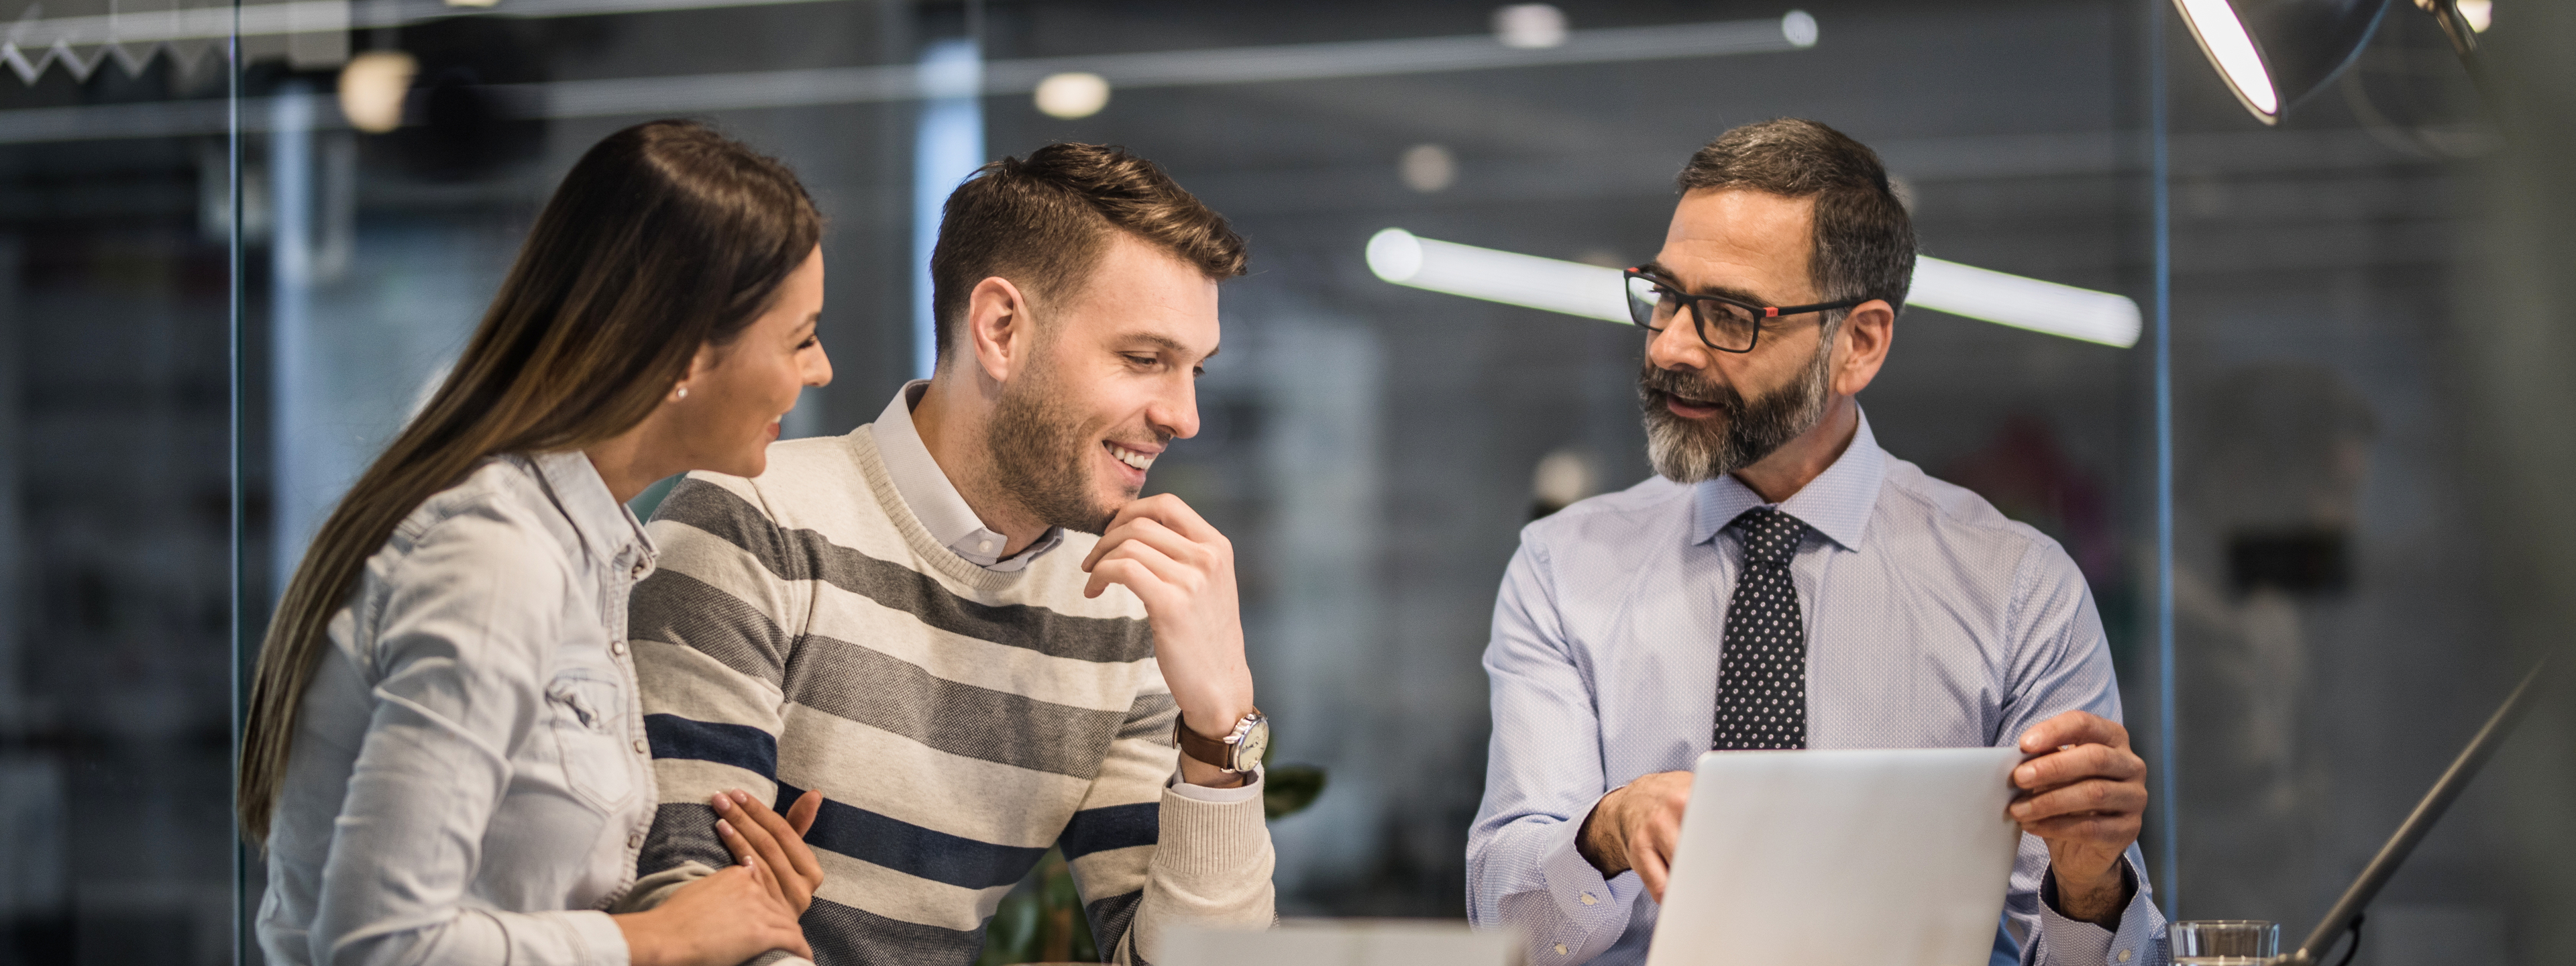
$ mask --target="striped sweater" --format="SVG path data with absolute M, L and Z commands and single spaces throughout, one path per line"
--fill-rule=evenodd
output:
M 756 479 L 697 473 L 674 488 L 649 526 L 660 568 L 633 590 L 630 628 L 661 804 L 638 865 L 645 878 L 626 907 L 651 906 L 684 881 L 731 860 L 714 832 L 710 796 L 730 787 L 770 796 L 781 807 L 811 788 L 826 800 L 808 837 L 826 877 L 802 923 L 820 965 L 972 963 L 997 904 L 1053 844 L 1067 856 L 1097 943 L 1111 962 L 1147 963 L 1162 931 L 1179 922 L 1263 928 L 1273 919 L 1272 851 L 1259 800 L 1215 803 L 1173 793 L 1175 705 L 1158 671 L 1141 602 L 1119 587 L 1086 601 L 1080 564 L 1097 538 L 1076 534 L 1020 572 L 988 572 L 938 545 L 897 494 L 867 426 L 845 436 L 781 442 L 770 447 L 768 470 Z

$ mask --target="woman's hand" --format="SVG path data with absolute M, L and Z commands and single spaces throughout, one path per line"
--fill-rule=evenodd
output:
M 802 916 L 823 879 L 823 872 L 803 837 L 814 823 L 822 798 L 818 791 L 805 791 L 783 817 L 753 796 L 739 789 L 715 795 L 710 802 L 720 817 L 715 826 L 719 836 L 739 861 L 759 860 L 763 868 L 772 872 L 770 880 L 779 888 L 776 897 Z
M 747 860 L 682 886 L 657 908 L 613 917 L 626 938 L 631 966 L 733 966 L 774 949 L 784 949 L 811 960 L 812 952 L 798 924 L 798 914 L 779 898 L 781 888 L 759 860 Z

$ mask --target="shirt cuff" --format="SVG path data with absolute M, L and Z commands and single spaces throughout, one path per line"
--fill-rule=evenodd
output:
M 1518 917 L 1529 943 L 1530 962 L 1541 966 L 1588 961 L 1615 942 L 1628 926 L 1631 902 L 1642 890 L 1633 874 L 1625 873 L 1611 881 L 1581 855 L 1577 843 L 1584 820 L 1578 817 L 1554 824 L 1547 832 L 1540 867 L 1544 887 L 1552 902 L 1554 914 Z
M 1263 793 L 1263 780 L 1266 773 L 1263 766 L 1256 764 L 1249 780 L 1242 785 L 1231 788 L 1217 788 L 1192 784 L 1186 780 L 1178 766 L 1165 787 L 1181 797 L 1197 801 L 1215 804 L 1233 804 L 1260 798 Z
M 2043 966 L 2147 966 L 2160 960 L 2163 919 L 2135 867 L 2123 856 L 2122 873 L 2133 896 L 2122 910 L 2117 931 L 2066 917 L 2056 909 L 2053 871 L 2043 888 L 2039 903 L 2040 939 L 2033 963 Z
M 588 910 L 567 911 L 562 918 L 590 955 L 584 962 L 598 966 L 629 966 L 630 952 L 621 929 L 608 913 Z

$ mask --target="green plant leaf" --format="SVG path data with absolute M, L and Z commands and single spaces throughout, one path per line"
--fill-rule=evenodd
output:
M 1283 765 L 1267 768 L 1265 775 L 1264 804 L 1266 818 L 1274 820 L 1300 811 L 1312 805 L 1326 787 L 1327 775 L 1323 768 L 1307 765 Z
M 1024 886 L 1005 896 L 988 924 L 984 950 L 976 961 L 978 966 L 1005 966 L 1033 961 L 1037 956 L 1044 910 L 1037 892 Z

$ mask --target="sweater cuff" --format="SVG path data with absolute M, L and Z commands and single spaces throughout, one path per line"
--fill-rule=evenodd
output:
M 700 862 L 693 860 L 640 878 L 610 906 L 609 912 L 621 914 L 639 912 L 655 908 L 668 899 L 673 892 L 699 878 L 713 874 L 716 870 Z
M 1216 788 L 1188 783 L 1182 771 L 1176 768 L 1165 788 L 1185 798 L 1215 804 L 1228 804 L 1261 799 L 1263 792 L 1263 780 L 1266 773 L 1263 766 L 1256 764 L 1249 780 L 1242 785 L 1231 788 Z
M 1257 784 L 1235 789 L 1205 789 L 1180 783 L 1165 788 L 1159 810 L 1159 829 L 1153 862 L 1178 881 L 1192 884 L 1226 882 L 1252 877 L 1267 881 L 1273 859 L 1271 843 Z M 1205 895 L 1223 890 L 1191 890 Z
M 1120 960 L 1142 963 L 1159 957 L 1163 936 L 1176 926 L 1224 930 L 1262 930 L 1275 922 L 1275 894 L 1271 884 L 1274 856 L 1261 799 L 1253 797 L 1231 802 L 1204 801 L 1167 786 L 1160 797 L 1158 834 L 1152 852 L 1145 896 L 1127 933 L 1128 954 Z

